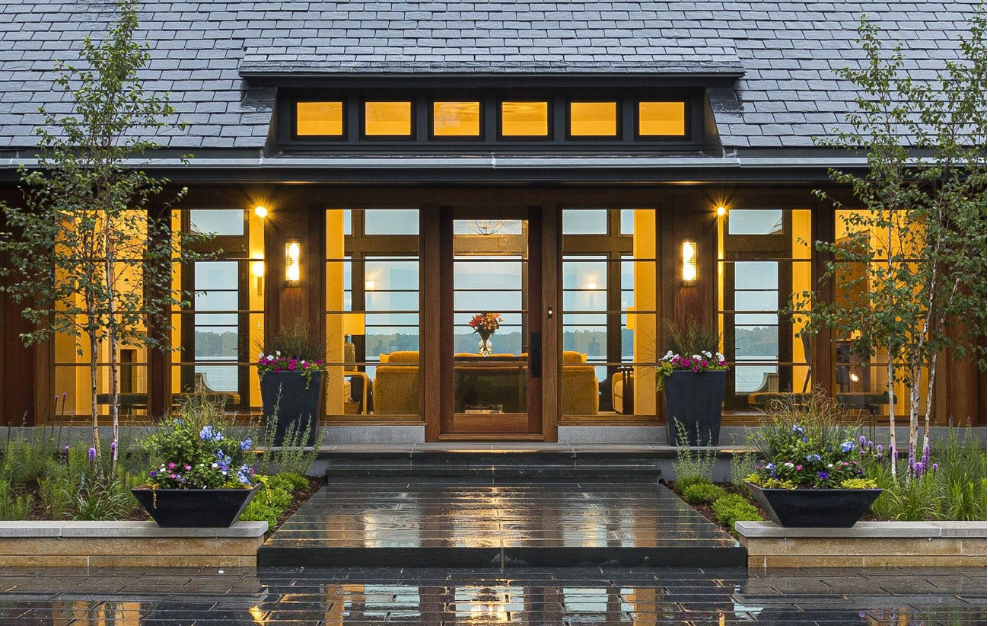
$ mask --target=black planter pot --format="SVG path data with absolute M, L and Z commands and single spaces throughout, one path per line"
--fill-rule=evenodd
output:
M 754 497 L 768 513 L 772 521 L 784 527 L 797 527 L 818 528 L 823 527 L 850 528 L 858 521 L 882 492 L 882 489 L 767 489 L 748 483 L 748 487 Z
M 289 427 L 295 423 L 294 431 L 298 437 L 309 427 L 309 433 L 304 445 L 312 447 L 317 439 L 320 417 L 323 411 L 325 372 L 312 371 L 308 386 L 304 374 L 293 372 L 267 372 L 260 378 L 260 386 L 264 415 L 269 418 L 277 413 L 277 426 L 274 441 L 275 446 L 282 445 Z
M 673 445 L 678 443 L 680 436 L 677 424 L 681 424 L 690 446 L 717 445 L 719 441 L 724 390 L 727 370 L 713 370 L 697 373 L 686 370 L 679 370 L 671 373 L 664 381 L 664 390 L 669 441 Z
M 165 489 L 137 488 L 130 491 L 159 526 L 166 528 L 226 528 L 231 526 L 239 517 L 259 488 L 258 485 L 252 489 Z

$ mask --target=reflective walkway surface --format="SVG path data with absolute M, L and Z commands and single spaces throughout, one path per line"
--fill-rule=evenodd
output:
M 330 483 L 299 509 L 258 552 L 261 566 L 381 566 L 512 567 L 618 563 L 627 566 L 744 566 L 745 552 L 732 536 L 700 515 L 660 483 L 537 481 L 501 486 L 466 485 L 434 480 L 401 483 L 364 481 L 358 485 Z
M 280 569 L 255 571 L 181 570 L 104 570 L 94 571 L 9 569 L 0 571 L 0 624 L 123 626 L 129 625 L 270 624 L 356 625 L 379 624 L 439 625 L 446 624 L 598 625 L 733 624 L 916 626 L 985 624 L 985 572 L 972 569 L 793 570 L 767 573 L 742 570 L 579 568 L 544 570 L 529 568 L 507 577 L 498 570 Z

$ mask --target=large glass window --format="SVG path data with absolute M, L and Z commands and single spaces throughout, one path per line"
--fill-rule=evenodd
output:
M 88 418 L 92 408 L 90 359 L 90 349 L 87 338 L 58 333 L 53 338 L 54 378 L 53 387 L 57 395 L 65 394 L 64 416 L 71 421 L 77 417 Z M 120 415 L 124 422 L 132 420 L 147 421 L 149 413 L 148 349 L 141 345 L 124 344 L 117 347 L 116 359 L 118 364 Z M 146 211 L 129 211 L 112 226 L 121 236 L 120 241 L 129 243 L 117 253 L 119 261 L 113 269 L 118 298 L 139 298 L 142 281 L 141 261 L 144 253 L 148 229 Z M 96 380 L 97 390 L 97 413 L 108 416 L 111 384 L 110 345 L 105 341 L 98 347 Z M 63 303 L 66 309 L 80 312 L 78 323 L 85 323 L 85 305 L 82 294 L 76 294 Z M 137 335 L 147 332 L 142 322 L 129 329 Z M 25 390 L 11 390 L 15 393 Z
M 326 211 L 325 305 L 328 375 L 327 419 L 337 421 L 375 418 L 418 419 L 421 414 L 421 380 L 419 372 L 419 211 L 414 209 L 331 209 Z
M 568 209 L 563 211 L 562 308 L 563 333 L 561 411 L 563 419 L 614 419 L 655 420 L 656 414 L 655 364 L 658 311 L 656 249 L 656 212 L 652 209 Z
M 732 209 L 719 223 L 720 242 L 719 251 L 720 328 L 723 334 L 723 352 L 731 367 L 728 375 L 726 407 L 733 410 L 764 409 L 774 400 L 812 391 L 812 337 L 800 333 L 805 320 L 801 315 L 782 317 L 778 312 L 788 305 L 790 294 L 811 289 L 811 251 L 805 243 L 811 240 L 809 210 L 752 209 Z
M 888 350 L 878 349 L 871 352 L 862 351 L 852 335 L 842 334 L 834 337 L 834 392 L 848 407 L 866 410 L 873 415 L 888 416 Z M 889 239 L 885 230 L 864 231 L 853 210 L 838 210 L 835 216 L 835 243 L 849 250 L 853 246 L 869 246 L 872 259 L 881 259 L 890 248 L 896 253 L 903 252 L 907 243 Z M 835 277 L 834 296 L 838 303 L 846 305 L 866 305 L 872 286 L 864 264 L 850 264 Z M 891 381 L 895 397 L 895 412 L 897 416 L 908 415 L 909 389 L 901 382 Z M 927 370 L 923 368 L 920 378 L 920 410 L 925 412 L 927 388 Z M 905 363 L 892 363 L 897 367 L 903 367 Z
M 175 210 L 172 214 L 173 228 L 214 235 L 212 239 L 196 244 L 196 252 L 202 253 L 204 258 L 187 266 L 176 267 L 172 287 L 192 295 L 192 307 L 172 310 L 173 343 L 181 349 L 172 353 L 171 393 L 174 406 L 187 394 L 199 391 L 212 395 L 231 411 L 255 412 L 261 409 L 259 382 L 254 362 L 264 339 L 264 302 L 265 276 L 263 219 L 254 212 L 230 208 Z

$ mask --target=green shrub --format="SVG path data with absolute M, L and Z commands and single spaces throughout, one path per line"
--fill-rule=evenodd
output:
M 682 491 L 692 484 L 708 484 L 712 482 L 712 476 L 716 458 L 716 449 L 710 446 L 699 448 L 692 448 L 687 444 L 688 439 L 685 427 L 682 423 L 677 421 L 676 426 L 677 433 L 676 458 L 672 465 L 675 476 L 675 484 Z
M 712 506 L 714 512 L 717 520 L 729 530 L 735 533 L 734 526 L 735 522 L 740 521 L 762 521 L 763 519 L 758 512 L 757 508 L 740 495 L 734 494 L 729 494 L 717 499 Z
M 29 495 L 16 495 L 8 479 L 4 477 L 0 477 L 0 520 L 10 521 L 23 520 L 27 519 L 30 515 L 33 509 L 33 497 Z
M 710 503 L 726 495 L 726 492 L 721 488 L 710 483 L 697 483 L 689 486 L 682 490 L 683 499 L 690 504 L 703 504 Z
M 731 457 L 730 465 L 731 473 L 731 484 L 740 488 L 745 488 L 745 482 L 747 477 L 754 472 L 757 462 L 757 456 L 753 453 L 736 451 Z
M 241 521 L 267 521 L 272 530 L 276 525 L 278 520 L 287 508 L 293 503 L 293 491 L 308 488 L 308 482 L 298 474 L 283 473 L 270 477 L 258 477 L 262 487 L 250 502 L 240 518 Z

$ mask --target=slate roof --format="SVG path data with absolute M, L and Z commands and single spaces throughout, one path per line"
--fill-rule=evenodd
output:
M 158 141 L 167 147 L 209 152 L 211 148 L 260 150 L 270 129 L 274 90 L 249 88 L 241 73 L 277 70 L 335 73 L 514 72 L 586 72 L 642 75 L 696 71 L 745 71 L 735 88 L 710 91 L 711 103 L 723 146 L 728 154 L 750 148 L 796 148 L 812 146 L 812 137 L 824 135 L 839 122 L 855 94 L 833 74 L 834 69 L 859 62 L 863 55 L 852 44 L 860 15 L 865 13 L 893 38 L 902 40 L 910 71 L 918 78 L 931 77 L 947 60 L 958 58 L 957 38 L 966 30 L 966 19 L 981 7 L 977 0 L 935 1 L 660 1 L 434 1 L 402 0 L 374 2 L 321 1 L 267 2 L 256 0 L 143 0 L 140 37 L 152 47 L 152 62 L 142 75 L 146 88 L 167 91 L 187 128 L 159 135 Z M 67 111 L 66 96 L 54 87 L 52 68 L 56 59 L 76 60 L 82 37 L 102 33 L 113 16 L 113 4 L 104 0 L 0 0 L 0 151 L 33 146 L 33 127 L 42 121 L 36 109 L 42 104 L 54 111 Z

